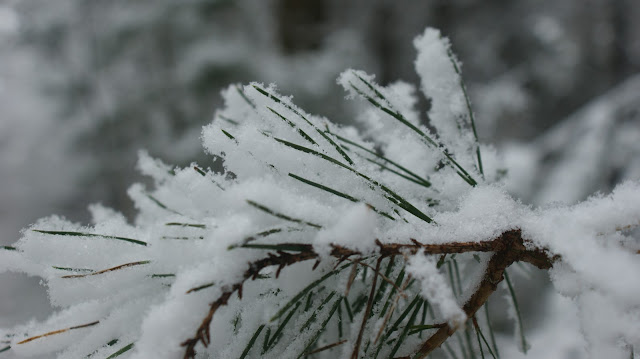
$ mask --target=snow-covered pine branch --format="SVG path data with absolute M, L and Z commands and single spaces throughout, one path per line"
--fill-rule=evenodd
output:
M 342 127 L 304 111 L 270 84 L 231 85 L 223 94 L 226 106 L 202 132 L 203 147 L 225 166 L 222 174 L 197 165 L 176 169 L 141 152 L 138 168 L 156 182 L 152 189 L 136 184 L 128 191 L 139 212 L 133 225 L 117 212 L 97 204 L 90 208 L 94 224 L 85 226 L 54 216 L 36 221 L 14 246 L 0 248 L 0 271 L 18 271 L 45 279 L 51 303 L 61 309 L 44 322 L 32 322 L 1 332 L 0 351 L 20 356 L 56 355 L 60 358 L 189 358 L 410 357 L 421 358 L 441 347 L 442 354 L 453 358 L 479 353 L 496 357 L 498 349 L 488 324 L 475 318 L 513 263 L 520 260 L 550 271 L 557 290 L 577 301 L 592 358 L 625 358 L 640 342 L 637 242 L 624 231 L 640 224 L 640 183 L 631 181 L 619 186 L 609 196 L 596 196 L 576 206 L 533 209 L 510 197 L 497 181 L 496 159 L 483 152 L 474 132 L 473 114 L 460 75 L 460 65 L 437 30 L 429 29 L 414 42 L 419 54 L 416 66 L 423 93 L 434 102 L 427 116 L 431 131 L 416 108 L 416 89 L 406 82 L 382 86 L 363 71 L 347 70 L 338 80 L 349 94 L 370 104 L 358 120 L 367 124 L 366 137 L 354 127 Z M 524 336 L 517 338 L 526 351 Z

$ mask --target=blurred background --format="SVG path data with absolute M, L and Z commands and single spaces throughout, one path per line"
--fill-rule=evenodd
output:
M 358 68 L 377 75 L 378 81 L 384 85 L 399 79 L 415 83 L 413 38 L 429 26 L 438 28 L 451 39 L 453 49 L 463 64 L 463 76 L 474 104 L 481 141 L 495 146 L 505 163 L 507 188 L 524 202 L 541 207 L 555 202 L 574 203 L 597 191 L 606 193 L 623 180 L 640 178 L 640 39 L 640 2 L 633 0 L 351 0 L 186 0 L 182 1 L 0 0 L 0 245 L 10 245 L 20 237 L 20 230 L 40 217 L 56 213 L 74 221 L 87 222 L 87 205 L 98 201 L 132 216 L 134 212 L 125 192 L 131 183 L 142 180 L 135 170 L 138 150 L 143 149 L 171 164 L 183 166 L 195 161 L 206 167 L 213 162 L 200 148 L 200 131 L 221 104 L 220 90 L 230 83 L 273 82 L 306 111 L 349 124 L 357 108 L 335 83 L 336 76 L 345 68 Z M 33 318 L 42 319 L 52 310 L 38 278 L 3 273 L 0 277 L 0 328 Z M 546 286 L 542 278 L 539 285 L 523 289 L 525 306 L 541 307 L 530 294 Z M 536 326 L 535 311 L 528 323 Z M 427 110 L 427 100 L 419 105 Z

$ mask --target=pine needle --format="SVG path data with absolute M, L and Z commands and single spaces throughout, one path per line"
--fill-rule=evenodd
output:
M 45 234 L 58 235 L 63 236 L 86 237 L 96 237 L 108 239 L 113 239 L 127 242 L 144 246 L 148 245 L 146 242 L 135 239 L 115 236 L 98 234 L 80 232 L 64 231 L 54 231 L 34 229 L 32 231 Z
M 287 324 L 289 322 L 293 315 L 301 304 L 301 302 L 297 302 L 296 304 L 282 322 L 281 322 L 276 331 L 273 335 L 270 341 L 267 346 L 268 349 L 272 347 L 276 342 Z
M 170 208 L 156 198 L 150 194 L 146 194 L 147 197 L 158 206 L 163 209 L 167 211 L 178 215 L 183 215 L 180 213 Z
M 446 148 L 410 122 L 399 112 L 383 105 L 378 101 L 368 95 L 354 84 L 350 82 L 350 86 L 360 95 L 376 107 L 388 114 L 418 134 L 425 144 L 437 148 L 445 156 L 447 164 L 456 170 L 456 173 L 471 186 L 476 186 L 477 183 L 465 169 L 454 159 Z M 373 85 L 361 77 L 356 75 L 365 85 L 374 91 L 379 98 L 383 99 L 390 105 L 389 101 L 380 93 L 375 88 Z
M 321 347 L 309 352 L 305 353 L 306 356 L 316 354 L 323 351 L 328 350 L 343 344 L 347 342 L 349 340 L 344 339 L 334 343 Z M 341 306 L 338 306 L 338 311 L 340 311 Z
M 244 248 L 259 249 L 281 251 L 309 252 L 311 249 L 308 245 L 304 244 L 286 243 L 280 244 L 243 244 L 238 247 Z
M 332 318 L 338 307 L 340 303 L 342 298 L 338 298 L 334 303 L 334 304 L 331 308 L 327 317 L 322 323 L 305 348 L 302 352 L 298 357 L 299 358 L 305 355 L 309 355 L 312 353 L 306 353 L 309 349 L 317 340 L 325 328 L 328 323 Z M 313 352 L 318 352 L 324 350 L 330 349 L 331 348 L 340 344 L 333 344 L 335 345 L 325 347 L 320 350 L 319 349 Z
M 454 69 L 460 80 L 459 85 L 462 91 L 465 100 L 470 122 L 473 134 L 475 139 L 476 145 L 476 151 L 478 171 L 484 178 L 484 173 L 480 149 L 473 111 L 471 105 L 470 99 L 467 92 L 466 87 L 462 79 L 462 75 L 459 67 L 457 62 L 451 49 L 448 49 L 447 54 Z
M 248 98 L 241 87 L 238 85 L 235 86 L 235 87 L 240 96 L 254 109 L 256 108 L 256 106 L 251 99 Z
M 265 325 L 266 324 L 261 324 L 251 338 L 241 355 L 239 359 L 244 359 L 247 355 L 255 343 L 262 330 L 264 329 Z
M 422 332 L 422 331 L 432 329 L 436 329 L 444 327 L 447 324 L 445 324 L 439 323 L 441 324 L 421 325 L 414 325 L 410 327 L 410 331 L 408 335 L 411 335 Z
M 231 124 L 236 126 L 239 125 L 239 122 L 235 120 L 233 120 L 220 114 L 217 114 L 217 117 Z
M 52 266 L 52 268 L 59 270 L 65 271 L 78 272 L 94 272 L 94 270 L 93 269 L 79 268 L 64 267 Z
M 164 224 L 167 226 L 174 226 L 189 227 L 205 229 L 206 227 L 206 225 L 202 224 L 182 223 L 176 222 L 171 222 Z
M 349 263 L 327 273 L 320 278 L 316 280 L 303 289 L 278 311 L 270 320 L 272 322 L 274 321 L 287 312 L 290 307 L 294 305 L 308 293 L 313 289 L 326 280 L 331 277 L 339 273 L 347 267 L 353 264 Z
M 251 200 L 245 200 L 248 204 L 262 211 L 278 218 L 286 220 L 292 222 L 302 224 L 316 228 L 323 228 L 320 225 L 300 219 L 289 216 L 276 211 L 264 205 Z
M 343 295 L 343 299 L 348 316 L 349 316 L 350 322 L 353 322 L 354 316 L 349 302 L 345 295 L 344 297 Z
M 383 197 L 412 214 L 430 224 L 433 220 L 392 190 L 351 167 L 342 163 L 339 161 L 324 154 L 300 145 L 289 142 L 278 138 L 273 139 L 296 150 L 316 156 L 350 171 L 362 178 L 374 186 L 379 188 L 386 193 Z M 303 179 L 298 176 L 289 173 L 290 176 L 303 182 L 357 203 L 359 201 L 353 197 L 312 181 Z M 394 219 L 388 214 L 377 210 L 372 206 L 371 206 L 376 212 L 388 218 Z
M 296 126 L 295 124 L 285 117 L 270 107 L 266 108 L 271 111 L 273 113 L 280 118 L 291 127 L 296 130 L 299 135 L 307 141 L 313 145 L 318 145 L 308 134 L 301 129 Z
M 196 292 L 213 286 L 216 284 L 212 282 L 200 286 L 189 289 L 186 293 L 187 294 L 194 292 Z
M 145 261 L 141 261 L 128 263 L 120 265 L 110 268 L 87 274 L 62 276 L 61 278 L 85 278 L 83 277 L 98 275 L 118 270 L 135 266 L 144 265 L 149 263 L 152 261 L 147 260 Z
M 134 347 L 134 343 L 130 343 L 116 352 L 107 357 L 106 359 L 112 359 L 117 357 L 128 351 Z
M 289 173 L 289 176 L 304 183 L 322 190 L 337 196 L 348 200 L 352 202 L 361 202 L 356 198 L 326 186 L 310 180 L 303 178 L 292 173 Z M 370 208 L 377 213 L 392 220 L 396 220 L 392 216 L 385 212 L 379 210 L 367 203 Z
M 514 290 L 508 274 L 505 269 L 504 275 L 511 298 L 513 302 L 514 308 L 516 312 L 516 319 L 519 330 L 521 346 L 525 355 L 528 349 L 528 344 L 525 337 L 524 332 L 523 322 L 521 316 L 518 304 Z
M 318 132 L 349 164 L 353 164 L 353 162 L 345 152 L 328 136 L 307 119 L 307 118 L 294 108 L 288 104 L 284 102 L 276 96 L 259 87 L 260 86 L 252 85 L 258 92 L 274 101 L 275 102 L 281 104 L 286 108 L 292 112 L 297 115 Z
M 489 313 L 489 302 L 488 299 L 484 306 L 485 311 L 485 315 L 487 326 L 488 326 L 490 339 L 493 346 L 493 350 L 495 353 L 497 358 L 499 359 L 500 357 L 494 334 L 491 323 L 491 321 Z
M 177 275 L 168 273 L 169 274 L 153 274 L 149 277 L 154 278 L 163 278 L 174 277 Z
M 39 335 L 31 337 L 17 343 L 18 345 L 27 343 L 35 340 L 38 339 L 50 336 L 67 332 L 74 330 L 93 326 L 99 324 L 99 320 L 94 322 L 88 323 L 63 329 L 51 331 L 44 334 Z
M 389 356 L 389 359 L 393 359 L 396 353 L 406 338 L 408 333 L 409 329 L 414 323 L 423 301 L 422 299 L 419 299 L 415 308 L 412 313 L 407 325 L 403 329 L 398 339 Z
M 497 359 L 496 355 L 493 352 L 490 346 L 480 328 L 475 317 L 472 318 L 473 324 L 475 329 L 479 347 L 481 351 L 482 359 L 485 359 L 484 355 L 482 343 L 481 343 L 480 339 L 482 339 L 493 359 Z
M 376 347 L 376 352 L 374 358 L 377 358 L 382 347 L 393 332 L 397 330 L 400 325 L 409 314 L 409 313 L 418 302 L 421 304 L 422 299 L 421 299 L 419 294 L 414 297 L 411 303 L 410 303 L 396 320 L 391 327 L 387 329 L 386 333 L 383 335 L 377 348 Z M 415 314 L 417 315 L 417 311 L 421 307 L 417 305 Z M 406 330 L 412 323 L 405 328 Z
M 354 146 L 385 161 L 390 164 L 394 166 L 400 170 L 404 172 L 422 184 L 426 187 L 430 187 L 431 183 L 428 180 L 421 177 L 413 172 L 393 161 L 388 158 L 383 156 L 379 154 L 374 151 L 368 149 L 362 145 L 356 143 L 346 138 L 342 137 L 338 135 L 335 135 L 339 140 L 346 143 Z

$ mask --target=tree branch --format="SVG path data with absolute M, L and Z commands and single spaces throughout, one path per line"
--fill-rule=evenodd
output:
M 379 250 L 379 260 L 387 256 L 413 254 L 420 252 L 427 254 L 449 254 L 471 252 L 495 252 L 488 264 L 484 277 L 478 288 L 465 304 L 463 308 L 468 317 L 472 317 L 475 313 L 486 301 L 491 293 L 495 291 L 498 283 L 502 281 L 504 270 L 515 261 L 525 261 L 541 269 L 549 269 L 558 257 L 551 257 L 542 249 L 527 249 L 521 236 L 521 230 L 511 230 L 490 241 L 478 242 L 463 242 L 439 244 L 423 244 L 412 238 L 412 244 L 385 244 L 376 240 Z M 282 251 L 270 252 L 267 257 L 251 263 L 240 281 L 226 288 L 218 299 L 211 303 L 207 314 L 193 337 L 186 340 L 181 344 L 185 349 L 184 359 L 191 359 L 196 357 L 195 347 L 199 341 L 206 347 L 210 344 L 210 326 L 214 315 L 218 308 L 227 304 L 232 294 L 237 291 L 240 298 L 242 297 L 242 289 L 244 282 L 250 278 L 256 279 L 262 269 L 272 266 L 278 266 L 276 278 L 284 267 L 312 259 L 321 260 L 311 244 L 301 244 L 295 243 L 295 254 Z M 443 343 L 455 330 L 446 325 L 424 342 L 415 358 L 423 358 L 432 351 Z M 332 245 L 331 256 L 341 261 L 363 253 L 338 245 Z
M 526 258 L 549 269 L 552 263 L 550 258 L 543 262 L 542 257 L 543 251 L 528 251 L 525 247 L 520 230 L 513 230 L 504 233 L 493 242 L 497 250 L 488 263 L 484 276 L 478 288 L 462 307 L 468 318 L 472 318 L 475 314 L 484 304 L 492 293 L 497 289 L 497 285 L 504 279 L 503 275 L 506 268 L 516 261 Z M 430 353 L 437 348 L 446 340 L 455 333 L 455 329 L 450 327 L 448 323 L 426 340 L 413 358 L 418 359 L 424 358 Z

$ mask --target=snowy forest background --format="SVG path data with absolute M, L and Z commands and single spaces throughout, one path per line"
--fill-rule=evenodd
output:
M 335 83 L 336 76 L 346 68 L 360 68 L 376 75 L 381 85 L 397 79 L 418 82 L 411 65 L 416 53 L 410 41 L 427 26 L 438 27 L 449 39 L 463 66 L 463 75 L 475 108 L 480 142 L 494 144 L 507 165 L 504 172 L 509 191 L 524 202 L 541 207 L 554 202 L 575 203 L 598 191 L 606 193 L 623 180 L 640 178 L 640 22 L 640 3 L 631 0 L 503 1 L 458 0 L 454 1 L 341 1 L 337 0 L 149 1 L 18 0 L 0 2 L 0 242 L 8 246 L 18 239 L 20 230 L 41 217 L 55 212 L 73 221 L 87 221 L 87 204 L 99 202 L 130 214 L 134 212 L 126 191 L 131 183 L 144 180 L 136 171 L 137 150 L 147 149 L 152 156 L 182 167 L 192 162 L 211 164 L 201 149 L 200 128 L 211 121 L 214 110 L 221 106 L 220 90 L 229 83 L 257 81 L 277 83 L 282 92 L 293 94 L 297 104 L 309 111 L 349 124 L 358 109 L 358 103 L 342 101 L 344 94 Z M 558 295 L 544 295 L 549 284 L 544 273 L 533 272 L 527 286 L 518 287 L 534 356 L 537 350 L 553 350 L 535 345 L 555 337 L 556 345 L 566 346 L 567 358 L 578 357 L 579 336 L 556 337 L 572 322 Z M 32 318 L 44 319 L 52 309 L 38 278 L 3 273 L 0 277 L 0 327 L 9 327 Z M 557 320 L 557 331 L 535 332 L 541 320 Z M 505 313 L 496 330 L 509 334 L 513 331 Z

